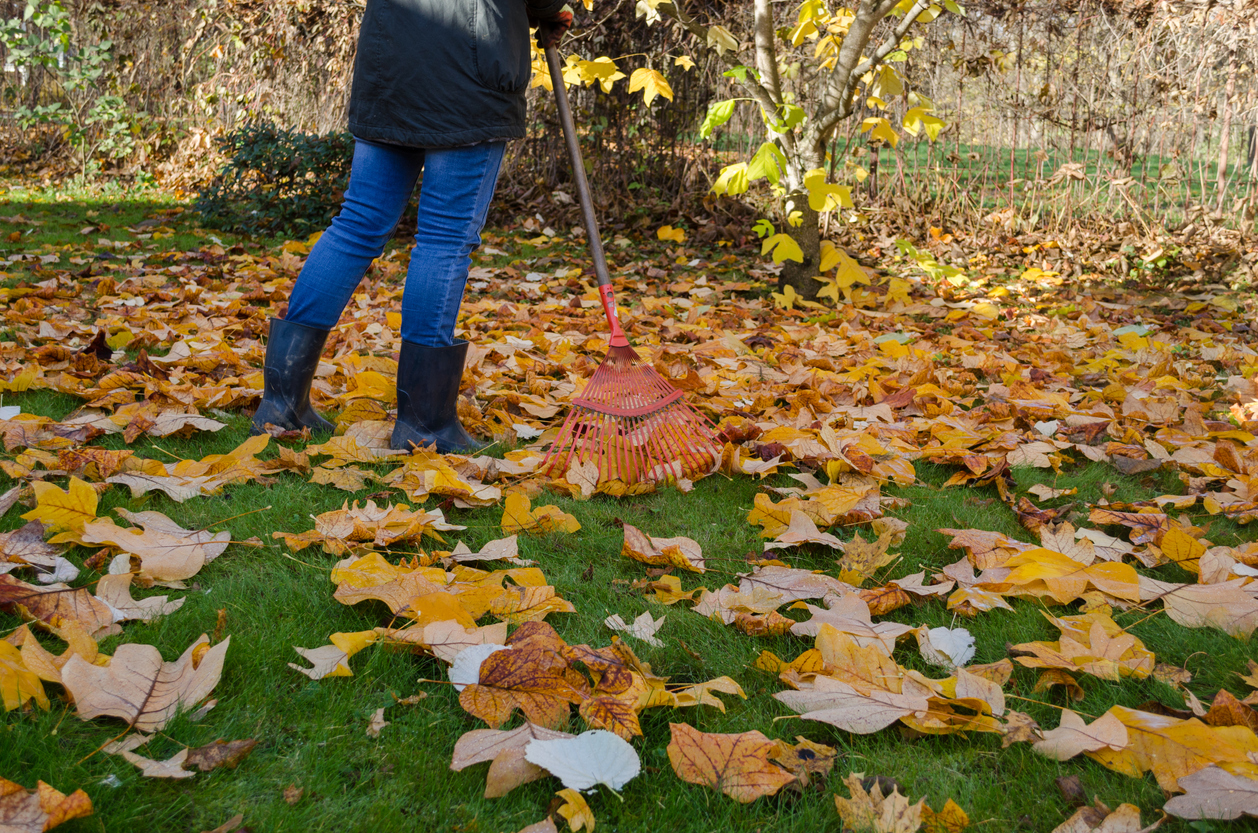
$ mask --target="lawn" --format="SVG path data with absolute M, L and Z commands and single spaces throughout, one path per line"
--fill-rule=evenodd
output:
M 127 728 L 117 720 L 82 721 L 53 684 L 51 710 L 14 709 L 0 718 L 0 775 L 30 788 L 41 779 L 66 793 L 82 787 L 96 811 L 59 829 L 205 831 L 243 814 L 235 830 L 432 830 L 456 833 L 511 833 L 544 818 L 560 785 L 545 777 L 498 799 L 483 799 L 486 768 L 448 769 L 456 740 L 485 724 L 463 711 L 438 659 L 375 645 L 349 660 L 354 675 L 312 681 L 287 666 L 335 633 L 363 631 L 395 621 L 383 603 L 339 604 L 329 576 L 338 559 L 313 547 L 293 552 L 272 534 L 311 530 L 313 516 L 353 502 L 410 503 L 406 495 L 377 482 L 351 492 L 285 472 L 178 503 L 158 491 L 137 498 L 119 484 L 102 489 L 98 518 L 120 508 L 159 511 L 188 529 L 230 530 L 233 544 L 178 591 L 151 589 L 185 599 L 182 609 L 101 640 L 106 655 L 125 643 L 153 644 L 171 661 L 202 634 L 232 638 L 214 708 L 198 719 L 181 714 L 144 748 L 156 760 L 220 739 L 254 738 L 259 746 L 237 766 L 177 781 L 143 778 L 135 767 L 100 750 Z M 1031 424 L 1108 403 L 1120 414 L 1096 447 L 1132 445 L 1184 427 L 1185 407 L 1199 402 L 1216 435 L 1233 399 L 1222 387 L 1230 375 L 1253 378 L 1256 363 L 1228 333 L 1175 336 L 1172 325 L 1195 314 L 1171 294 L 1139 299 L 1102 286 L 1092 292 L 1009 280 L 993 294 L 948 295 L 960 315 L 931 315 L 932 286 L 918 280 L 909 261 L 890 264 L 918 305 L 893 306 L 891 284 L 861 290 L 834 315 L 774 307 L 759 260 L 746 252 L 705 251 L 651 239 L 612 247 L 618 277 L 647 300 L 627 303 L 634 340 L 649 342 L 660 366 L 718 379 L 721 340 L 761 335 L 765 343 L 735 354 L 761 370 L 688 387 L 690 399 L 716 419 L 739 414 L 818 435 L 800 409 L 833 423 L 847 402 L 874 404 L 895 389 L 937 383 L 951 394 L 913 404 L 880 436 L 890 459 L 912 460 L 912 477 L 880 481 L 888 516 L 908 523 L 898 554 L 866 587 L 925 570 L 927 579 L 964 555 L 939 529 L 982 529 L 1037 543 L 991 483 L 946 485 L 962 466 L 928 461 L 921 450 L 936 445 L 930 425 L 994 425 L 1020 447 L 1045 439 Z M 788 475 L 807 469 L 827 481 L 826 460 L 801 461 L 760 478 L 731 469 L 700 479 L 688 493 L 668 486 L 650 494 L 580 500 L 554 489 L 533 498 L 576 516 L 579 532 L 521 536 L 520 551 L 577 610 L 547 617 L 568 644 L 608 645 L 607 616 L 665 615 L 660 649 L 628 637 L 636 655 L 673 684 L 731 676 L 747 697 L 722 696 L 726 708 L 651 709 L 641 714 L 641 773 L 617 796 L 604 789 L 587 798 L 603 831 L 803 831 L 841 829 L 834 802 L 849 771 L 894 778 L 908 796 L 939 810 L 949 798 L 966 810 L 976 829 L 1050 831 L 1074 812 L 1053 779 L 1078 775 L 1088 799 L 1139 806 L 1150 824 L 1167 798 L 1152 776 L 1127 777 L 1083 756 L 1060 763 L 992 733 L 921 735 L 898 725 L 864 736 L 802 719 L 771 696 L 787 686 L 754 664 L 766 649 L 789 661 L 813 645 L 811 637 L 748 635 L 677 605 L 665 607 L 639 586 L 645 566 L 621 556 L 622 521 L 656 536 L 688 536 L 701 544 L 709 572 L 680 574 L 685 590 L 735 583 L 762 554 L 764 540 L 747 518 L 758 493 L 799 485 Z M 280 241 L 210 240 L 174 199 L 159 192 L 39 203 L 10 190 L 0 214 L 34 220 L 0 226 L 7 254 L 57 254 L 56 262 L 9 261 L 0 379 L 12 379 L 29 363 L 41 368 L 31 390 L 5 393 L 2 404 L 59 422 L 76 412 L 110 370 L 167 352 L 176 340 L 232 346 L 257 366 L 256 328 L 282 299 L 295 268 Z M 594 364 L 545 352 L 542 330 L 599 332 L 577 242 L 519 229 L 492 229 L 474 272 L 464 322 L 473 341 L 516 346 L 486 357 L 475 372 L 480 433 L 498 435 L 497 457 L 563 416 L 537 416 L 524 393 L 560 402 L 568 375 L 588 375 Z M 725 734 L 753 730 L 788 741 L 800 736 L 838 750 L 832 776 L 746 805 L 677 778 L 668 760 L 669 722 Z M 1067 447 L 1052 467 L 1013 466 L 1014 495 L 1041 484 L 1078 493 L 1034 502 L 1077 526 L 1089 526 L 1089 506 L 1140 503 L 1195 491 L 1227 493 L 1225 479 L 1176 464 L 1123 476 L 1112 461 L 1135 451 L 1110 449 L 1096 462 Z M 248 404 L 235 404 L 248 377 L 186 362 L 164 384 L 138 382 L 138 400 L 195 407 L 226 427 L 183 437 L 105 435 L 90 444 L 168 463 L 230 452 L 248 438 Z M 1255 643 L 1211 628 L 1184 628 L 1153 607 L 1112 610 L 1115 621 L 1168 664 L 1191 671 L 1190 688 L 1206 705 L 1219 689 L 1247 696 L 1241 678 Z M 1013 644 L 1059 637 L 1046 617 L 1078 612 L 1046 599 L 1010 598 L 1011 608 L 961 617 L 939 597 L 897 608 L 880 620 L 972 631 L 978 663 L 997 663 Z M 1070 703 L 1060 687 L 1036 693 L 1037 670 L 1017 665 L 1005 689 L 1008 705 L 1050 730 L 1066 706 L 1093 720 L 1112 706 L 1186 708 L 1183 691 L 1156 677 L 1113 681 L 1078 674 L 1085 699 Z M 378 264 L 326 356 L 389 356 L 403 260 L 394 255 Z M 105 366 L 69 378 L 37 351 L 57 340 L 37 333 L 41 321 L 79 326 L 60 342 L 79 346 L 96 326 L 121 339 Z M 467 510 L 434 493 L 424 505 L 467 529 L 422 545 L 428 552 L 462 541 L 474 549 L 502 536 L 502 504 Z M 125 314 L 99 294 L 48 298 L 27 291 L 33 283 L 146 278 L 140 306 Z M 1122 414 L 1123 389 L 1160 376 L 1179 379 L 1144 392 L 1180 402 L 1177 417 L 1161 427 Z M 1254 532 L 1196 502 L 1180 512 L 1217 546 L 1237 548 L 1255 540 Z M 321 405 L 332 413 L 365 398 L 388 408 L 388 396 L 345 396 L 367 387 L 362 367 L 337 366 Z M 792 566 L 837 574 L 837 551 L 812 543 L 774 553 Z M 8 449 L 0 493 L 43 476 L 52 464 L 23 458 L 20 446 Z M 923 661 L 911 636 L 896 649 L 895 661 L 934 679 L 948 673 Z M 1029 404 L 1023 383 L 1071 395 L 1071 406 Z M 1244 321 L 1253 299 L 1209 307 L 1221 321 Z M 1192 572 L 1169 564 L 1139 571 L 1164 581 L 1194 582 Z M 1251 461 L 1256 442 L 1238 417 L 1230 441 Z M 1163 830 L 1228 830 L 1246 825 L 1170 820 Z M 0 532 L 19 528 L 24 505 L 0 516 Z M 15 611 L 0 614 L 0 638 L 24 621 Z M 369 718 L 382 707 L 389 726 L 369 738 Z M 262 460 L 307 442 L 272 440 Z M 828 530 L 847 542 L 868 529 L 837 525 Z M 741 444 L 756 461 L 773 456 L 752 438 Z M 993 460 L 1009 452 L 998 444 L 970 449 Z M 222 407 L 201 402 L 214 385 L 225 389 Z M 1143 328 L 1133 341 L 1111 331 L 1130 322 Z M 872 391 L 863 368 L 875 367 L 885 387 Z M 79 566 L 95 551 L 76 547 L 67 554 Z M 383 478 L 393 463 L 357 464 Z M 1051 318 L 1039 312 L 1068 302 L 1076 308 Z M 579 349 L 596 360 L 603 346 L 592 340 Z M 527 485 L 522 477 L 496 483 L 506 491 Z M 75 585 L 89 585 L 100 574 L 86 568 Z M 112 226 L 83 235 L 79 223 Z M 168 322 L 177 336 L 152 337 Z

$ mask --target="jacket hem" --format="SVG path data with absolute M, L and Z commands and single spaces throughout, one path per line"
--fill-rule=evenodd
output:
M 355 138 L 389 144 L 418 148 L 445 148 L 466 146 L 488 141 L 502 141 L 524 138 L 525 132 L 522 127 L 505 125 L 442 133 L 408 130 L 390 127 L 377 126 L 351 121 L 348 126 L 348 130 Z

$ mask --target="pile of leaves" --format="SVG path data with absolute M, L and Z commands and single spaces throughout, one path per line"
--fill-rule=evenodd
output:
M 1168 666 L 1115 620 L 1127 611 L 1249 640 L 1258 625 L 1258 548 L 1236 533 L 1258 515 L 1258 355 L 1241 329 L 1254 303 L 1217 287 L 1194 295 L 1141 296 L 1099 286 L 1084 292 L 1039 269 L 999 283 L 976 271 L 963 288 L 908 256 L 880 275 L 837 249 L 827 255 L 828 305 L 766 291 L 774 272 L 724 252 L 687 248 L 683 229 L 661 229 L 660 245 L 611 240 L 626 325 L 648 360 L 718 427 L 724 448 L 711 473 L 765 483 L 744 521 L 759 529 L 765 546 L 723 585 L 694 540 L 625 524 L 622 554 L 644 566 L 634 591 L 755 637 L 792 635 L 812 645 L 793 658 L 762 653 L 756 667 L 778 678 L 773 698 L 805 719 L 847 734 L 994 735 L 1062 761 L 1081 755 L 1134 778 L 1149 772 L 1172 797 L 1163 810 L 1187 818 L 1253 815 L 1258 771 L 1258 670 L 1237 668 L 1249 690 L 1193 692 L 1187 670 Z M 569 644 L 551 617 L 589 615 L 521 557 L 514 535 L 581 535 L 581 520 L 547 501 L 695 487 L 692 477 L 629 484 L 575 464 L 564 473 L 538 473 L 549 438 L 608 348 L 595 287 L 581 255 L 553 230 L 535 225 L 509 237 L 491 236 L 471 277 L 459 334 L 472 340 L 459 410 L 466 427 L 513 450 L 472 456 L 389 451 L 404 259 L 382 257 L 332 335 L 312 388 L 316 405 L 337 419 L 338 435 L 316 446 L 300 435 L 243 439 L 232 452 L 195 459 L 151 459 L 126 448 L 140 438 L 216 432 L 258 403 L 267 319 L 280 311 L 313 240 L 290 242 L 258 257 L 212 244 L 197 252 L 154 252 L 147 239 L 110 241 L 110 259 L 78 253 L 3 289 L 10 339 L 0 346 L 0 390 L 14 394 L 50 389 L 82 403 L 61 420 L 8 411 L 0 422 L 9 488 L 0 497 L 8 532 L 0 543 L 0 607 L 27 623 L 0 640 L 0 686 L 7 710 L 45 708 L 60 695 L 81 719 L 118 718 L 129 730 L 106 748 L 154 776 L 189 777 L 202 760 L 238 762 L 252 738 L 156 760 L 135 753 L 180 710 L 202 710 L 230 656 L 225 633 L 195 641 L 172 663 L 156 648 L 127 642 L 105 657 L 95 641 L 131 620 L 177 615 L 180 598 L 131 596 L 132 587 L 185 590 L 207 562 L 253 544 L 149 510 L 98 517 L 98 497 L 110 490 L 165 494 L 176 509 L 240 483 L 309 483 L 373 496 L 273 533 L 296 558 L 318 550 L 337 558 L 330 598 L 379 614 L 371 630 L 334 634 L 292 666 L 312 679 L 352 676 L 351 658 L 371 645 L 413 651 L 446 662 L 462 708 L 488 728 L 470 730 L 450 752 L 455 770 L 490 761 L 487 795 L 553 774 L 564 784 L 560 804 L 531 830 L 594 827 L 584 790 L 622 787 L 638 772 L 644 710 L 677 709 L 666 754 L 677 777 L 744 801 L 824 781 L 837 757 L 833 748 L 805 739 L 701 732 L 685 721 L 687 707 L 725 708 L 720 696 L 746 696 L 730 675 L 673 685 L 636 657 L 627 640 L 660 640 L 665 617 L 605 618 L 618 636 L 605 645 Z M 902 494 L 926 463 L 952 471 L 945 486 L 992 495 L 1038 544 L 986 529 L 943 529 L 960 558 L 909 574 L 897 567 L 912 508 Z M 1009 704 L 1005 686 L 1019 667 L 1039 669 L 1037 688 L 1077 698 L 1086 679 L 1161 678 L 1183 693 L 1184 711 L 1115 707 L 1091 716 L 1063 708 L 1059 725 L 1045 728 Z M 968 823 L 960 807 L 909 802 L 895 785 L 851 774 L 836 809 L 849 828 L 881 830 L 958 829 Z M 1042 607 L 1061 638 L 1009 646 L 1006 660 L 974 666 L 974 642 L 965 627 L 929 628 L 896 621 L 933 605 L 967 621 L 1016 604 Z M 1067 489 L 1018 489 L 1014 468 L 1062 471 L 1086 461 L 1176 487 L 1155 500 L 1075 506 Z M 41 813 L 38 830 L 87 811 L 86 799 L 4 785 L 0 813 Z M 451 540 L 450 509 L 496 513 L 505 537 L 475 551 Z M 1087 804 L 1061 830 L 1115 829 L 1140 811 Z M 906 668 L 901 640 L 910 636 L 938 676 Z M 570 737 L 573 709 L 587 731 Z M 386 728 L 381 709 L 368 732 Z

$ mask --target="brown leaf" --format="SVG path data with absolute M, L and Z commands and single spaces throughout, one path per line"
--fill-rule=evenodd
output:
M 304 794 L 304 788 L 299 787 L 294 784 L 291 784 L 282 791 L 282 795 L 285 802 L 291 806 L 295 805 L 300 801 Z
M 1243 703 L 1226 690 L 1220 690 L 1212 702 L 1209 710 L 1204 719 L 1206 723 L 1216 726 L 1246 726 L 1258 734 L 1258 712 Z
M 36 790 L 28 791 L 19 784 L 0 778 L 0 830 L 16 833 L 38 833 L 52 829 L 69 820 L 89 816 L 93 811 L 90 799 L 81 789 L 67 796 L 42 781 L 37 782 Z
M 624 540 L 621 553 L 625 557 L 654 566 L 669 566 L 693 572 L 704 573 L 704 562 L 699 544 L 693 540 L 685 537 L 659 538 L 647 535 L 632 525 L 624 523 Z
M 76 655 L 68 661 L 62 671 L 63 683 L 75 702 L 79 717 L 85 721 L 102 715 L 121 718 L 138 731 L 151 732 L 163 728 L 179 709 L 191 707 L 210 693 L 219 680 L 230 637 L 206 651 L 194 667 L 193 654 L 203 646 L 208 646 L 208 638 L 203 635 L 174 662 L 164 662 L 158 650 L 151 645 L 125 644 L 117 649 L 108 667 L 102 668 L 91 664 Z
M 233 769 L 256 748 L 257 740 L 249 739 L 233 741 L 224 741 L 220 739 L 204 746 L 189 750 L 186 760 L 183 765 L 185 769 L 197 769 L 204 773 L 222 767 Z
M 527 622 L 506 641 L 512 650 L 494 652 L 481 664 L 478 684 L 469 685 L 460 693 L 459 704 L 471 714 L 484 720 L 493 728 L 501 726 L 518 707 L 529 721 L 545 727 L 556 727 L 566 722 L 570 712 L 570 705 L 586 699 L 588 683 L 579 675 L 573 673 L 563 655 L 564 644 L 551 627 L 541 622 Z
M 80 624 L 89 635 L 96 636 L 112 627 L 115 618 L 110 608 L 84 588 L 72 588 L 54 585 L 42 588 L 33 586 L 7 575 L 0 575 L 0 609 L 15 610 L 32 619 L 51 624 L 59 619 L 71 620 Z
M 734 734 L 715 734 L 699 732 L 686 724 L 670 723 L 671 740 L 668 746 L 668 755 L 674 772 L 684 781 L 709 787 L 721 792 L 742 803 L 748 803 L 760 797 L 775 794 L 783 787 L 795 781 L 796 777 L 772 763 L 769 757 L 776 751 L 776 744 L 757 731 Z
M 864 773 L 850 773 L 843 782 L 849 789 L 850 799 L 835 795 L 836 808 L 843 822 L 844 828 L 871 833 L 915 833 L 921 826 L 925 800 L 921 799 L 915 804 L 910 805 L 905 797 L 895 788 L 885 796 L 880 784 L 875 782 L 868 791 L 862 782 Z

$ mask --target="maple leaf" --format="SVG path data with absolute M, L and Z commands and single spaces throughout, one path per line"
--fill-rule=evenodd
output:
M 844 826 L 855 831 L 871 831 L 875 833 L 913 833 L 921 827 L 924 805 L 924 798 L 912 805 L 894 788 L 890 795 L 884 795 L 876 779 L 870 791 L 863 786 L 864 773 L 851 773 L 842 781 L 849 788 L 850 798 L 835 795 L 835 804 Z
M 692 539 L 682 536 L 667 538 L 659 538 L 645 534 L 632 525 L 624 523 L 624 540 L 621 553 L 625 557 L 654 566 L 669 566 L 693 572 L 702 573 L 705 568 L 700 545 Z
M 780 740 L 776 742 L 774 751 L 769 758 L 795 776 L 802 786 L 807 786 L 815 775 L 824 780 L 830 773 L 837 757 L 837 751 L 832 747 L 815 743 L 803 737 L 796 737 L 797 743 L 793 745 Z
M 1104 679 L 1117 680 L 1123 676 L 1132 676 L 1142 680 L 1154 671 L 1155 659 L 1138 638 L 1125 632 L 1108 616 L 1098 611 L 1083 617 L 1069 617 L 1061 620 L 1047 617 L 1063 630 L 1062 638 L 1056 643 L 1040 642 L 1025 643 L 1014 646 L 1014 650 L 1030 652 L 1034 656 L 1017 656 L 1015 660 L 1026 667 L 1057 668 L 1090 674 Z
M 50 630 L 67 643 L 67 650 L 58 656 L 48 652 L 24 625 L 18 630 L 22 637 L 21 654 L 25 666 L 42 680 L 63 685 L 61 670 L 72 656 L 79 656 L 89 663 L 102 666 L 108 665 L 110 657 L 100 654 L 97 643 L 82 627 L 72 620 L 60 620 L 57 625 L 48 626 Z
M 185 748 L 167 760 L 159 761 L 136 754 L 133 750 L 148 742 L 151 736 L 138 733 L 131 734 L 120 740 L 106 744 L 101 751 L 111 755 L 117 755 L 139 768 L 143 777 L 181 779 L 194 777 L 195 773 L 184 768 L 190 750 Z
M 525 758 L 529 762 L 542 767 L 561 780 L 566 789 L 588 791 L 601 784 L 616 792 L 640 773 L 641 765 L 637 753 L 625 739 L 607 731 L 594 728 L 577 736 L 551 739 L 534 738 L 525 745 Z
M 132 597 L 130 586 L 135 576 L 130 572 L 122 574 L 102 576 L 96 587 L 96 598 L 105 603 L 111 610 L 118 621 L 129 620 L 140 620 L 147 621 L 177 611 L 187 601 L 183 598 L 168 602 L 168 596 L 152 596 L 137 600 Z
M 563 654 L 564 643 L 550 626 L 540 622 L 529 622 L 517 629 L 506 642 L 512 649 L 490 654 L 481 664 L 478 683 L 467 686 L 460 694 L 459 701 L 464 710 L 482 719 L 493 728 L 501 726 L 518 707 L 529 721 L 542 726 L 553 727 L 566 723 L 570 710 L 569 704 L 577 704 L 588 697 L 588 682 L 572 672 Z
M 36 497 L 36 508 L 22 515 L 25 520 L 37 520 L 43 522 L 49 532 L 80 531 L 87 522 L 95 519 L 98 500 L 97 490 L 75 476 L 70 478 L 68 492 L 44 481 L 37 481 L 31 484 Z
M 16 530 L 0 534 L 0 564 L 7 563 L 47 568 L 53 568 L 63 549 L 44 543 L 46 529 L 41 521 L 33 520 Z
M 970 825 L 969 815 L 949 797 L 942 810 L 935 812 L 927 805 L 923 804 L 922 811 L 922 820 L 926 833 L 959 833 Z
M 0 829 L 17 833 L 38 833 L 52 829 L 72 819 L 90 816 L 93 811 L 91 800 L 84 791 L 80 789 L 67 796 L 44 782 L 38 780 L 36 789 L 28 791 L 19 784 L 0 778 Z
M 854 535 L 853 540 L 843 546 L 843 555 L 839 562 L 840 570 L 839 579 L 858 586 L 874 575 L 876 571 L 890 563 L 896 558 L 895 554 L 886 552 L 892 540 L 892 533 L 885 533 L 873 542 L 865 542 L 859 532 Z
M 1089 585 L 1119 599 L 1134 601 L 1140 600 L 1140 580 L 1135 570 L 1128 565 L 1113 562 L 1085 565 L 1062 554 L 1041 548 L 1037 548 L 1012 556 L 1004 565 L 1010 572 L 997 583 L 1013 585 L 1014 589 L 1006 592 L 1022 595 L 1047 595 L 1060 604 L 1066 604 L 1082 595 Z
M 1075 813 L 1065 822 L 1054 829 L 1053 833 L 1137 833 L 1148 833 L 1153 827 L 1142 827 L 1139 808 L 1131 804 L 1122 804 L 1112 812 L 1098 800 L 1095 806 L 1086 805 L 1077 809 Z
M 151 645 L 127 644 L 118 647 L 108 667 L 103 668 L 90 664 L 77 655 L 70 658 L 62 670 L 63 685 L 74 699 L 80 719 L 89 720 L 99 716 L 111 716 L 123 719 L 133 728 L 141 732 L 161 730 L 180 709 L 192 706 L 210 693 L 219 680 L 230 637 L 202 654 L 198 662 L 194 662 L 194 656 L 203 645 L 208 645 L 208 638 L 203 635 L 174 662 L 163 662 L 160 652 Z
M 775 794 L 783 787 L 795 781 L 796 777 L 772 762 L 771 757 L 777 750 L 776 744 L 758 731 L 730 734 L 703 733 L 685 724 L 670 723 L 671 739 L 667 749 L 671 765 L 677 776 L 688 783 L 703 785 L 719 791 L 741 803 L 749 803 L 761 797 Z

